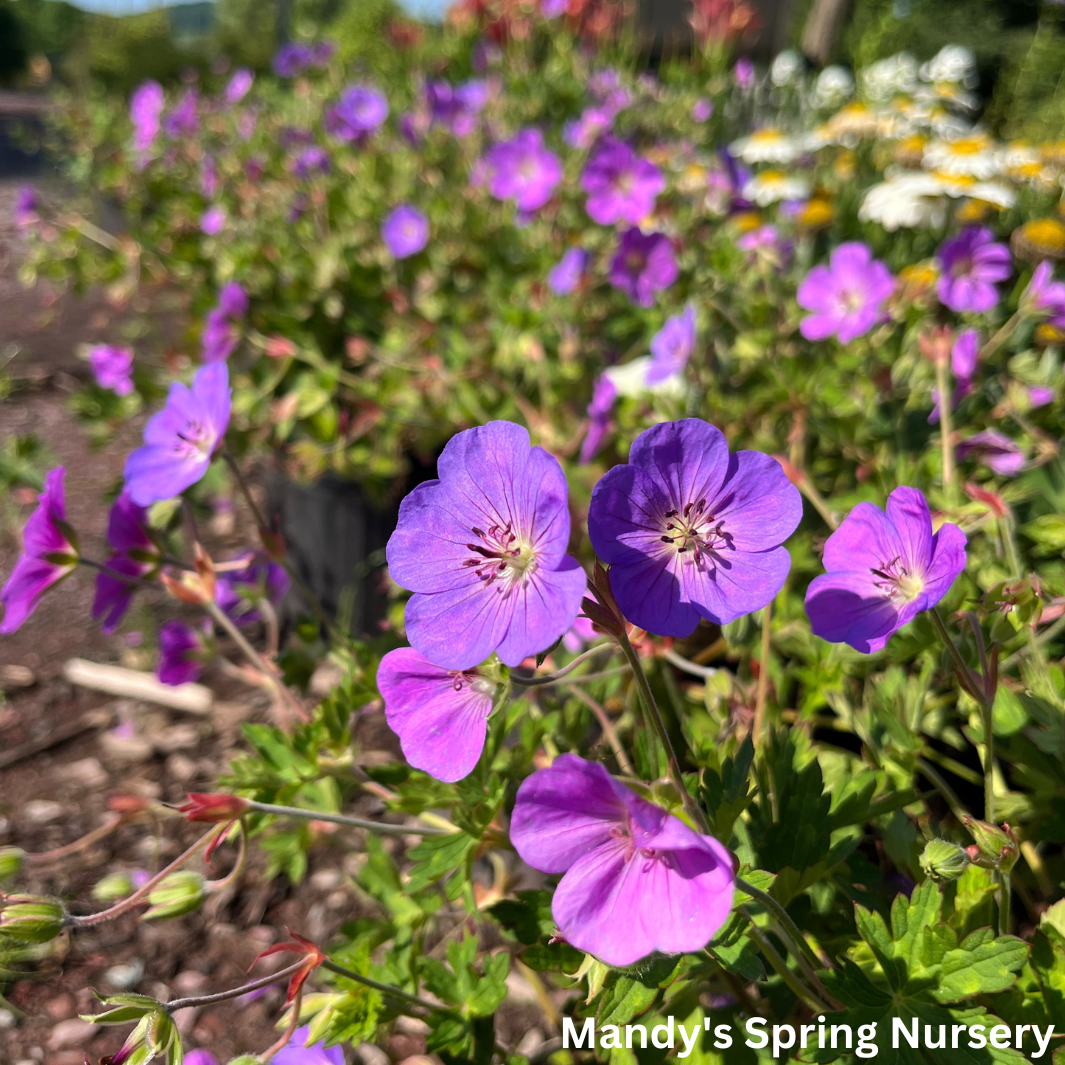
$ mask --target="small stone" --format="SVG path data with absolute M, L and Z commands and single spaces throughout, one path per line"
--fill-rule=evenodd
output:
M 333 892 L 326 897 L 325 902 L 326 907 L 331 910 L 340 910 L 345 908 L 348 904 L 350 900 L 348 892 L 342 889 Z
M 327 661 L 321 663 L 316 667 L 309 683 L 309 689 L 312 695 L 322 698 L 328 695 L 331 690 L 339 685 L 343 678 L 342 670 L 336 665 Z
M 364 1043 L 355 1048 L 354 1053 L 356 1061 L 363 1065 L 391 1065 L 390 1059 L 383 1049 L 373 1044 L 368 1043 Z
M 533 1028 L 528 1031 L 522 1037 L 514 1050 L 514 1053 L 527 1057 L 531 1056 L 544 1042 L 544 1034 L 537 1028 Z
M 323 869 L 316 872 L 310 877 L 309 882 L 311 887 L 318 891 L 327 892 L 334 890 L 343 882 L 343 877 L 341 871 L 334 869 Z
M 92 757 L 88 757 L 69 764 L 62 770 L 64 779 L 88 789 L 101 788 L 109 782 L 109 775 L 98 760 Z
M 173 986 L 176 991 L 180 992 L 183 997 L 198 994 L 203 991 L 207 984 L 207 978 L 203 973 L 190 969 L 186 969 L 176 975 L 173 980 Z
M 166 764 L 167 774 L 178 783 L 185 784 L 192 780 L 198 771 L 195 763 L 185 755 L 175 753 L 168 758 Z
M 9 691 L 31 687 L 38 681 L 33 671 L 25 665 L 15 664 L 7 664 L 0 667 L 0 690 Z
M 25 804 L 22 810 L 22 816 L 24 820 L 34 824 L 46 824 L 59 818 L 64 814 L 64 808 L 61 803 L 51 800 L 33 800 Z
M 140 735 L 117 735 L 113 732 L 105 732 L 98 738 L 104 755 L 112 762 L 122 765 L 131 765 L 143 762 L 151 757 L 153 749 L 150 741 Z
M 108 969 L 104 975 L 105 982 L 114 989 L 120 991 L 127 991 L 133 989 L 143 978 L 145 970 L 144 962 L 138 958 L 128 963 L 116 965 Z
M 531 984 L 517 972 L 511 971 L 506 978 L 506 983 L 509 1001 L 516 1004 L 538 1004 L 539 999 Z
M 50 1017 L 57 1021 L 65 1019 L 72 1016 L 75 1012 L 75 1003 L 72 996 L 65 993 L 61 993 L 48 1001 L 45 1008 Z
M 93 1023 L 75 1017 L 61 1022 L 53 1027 L 48 1040 L 48 1047 L 54 1051 L 89 1043 L 95 1036 L 99 1030 Z
M 153 737 L 153 744 L 156 750 L 164 754 L 173 754 L 178 751 L 194 749 L 198 744 L 200 739 L 199 731 L 195 725 L 187 724 L 178 724 L 164 729 Z
M 14 1027 L 16 1023 L 16 1017 L 14 1013 L 6 1009 L 0 1009 L 0 1029 L 6 1029 Z

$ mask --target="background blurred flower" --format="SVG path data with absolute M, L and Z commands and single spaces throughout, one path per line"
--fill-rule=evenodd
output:
M 689 360 L 694 349 L 696 336 L 694 307 L 688 303 L 682 315 L 670 317 L 663 327 L 652 339 L 650 345 L 653 359 L 645 378 L 648 384 L 655 384 L 683 371 Z
M 344 90 L 338 102 L 326 111 L 325 122 L 327 130 L 337 139 L 347 142 L 361 141 L 384 124 L 389 114 L 389 105 L 385 96 L 374 87 L 365 85 L 352 85 Z
M 397 259 L 407 258 L 423 250 L 429 241 L 429 221 L 424 213 L 410 204 L 401 204 L 395 208 L 386 216 L 381 228 L 381 236 L 390 253 Z
M 254 82 L 255 76 L 250 69 L 243 67 L 235 71 L 227 85 L 225 92 L 225 99 L 230 105 L 235 104 L 242 100 L 250 90 Z
M 563 171 L 561 160 L 544 146 L 543 137 L 538 129 L 526 128 L 510 140 L 495 145 L 485 157 L 489 192 L 498 199 L 513 199 L 520 211 L 527 212 L 537 210 L 547 202 L 562 179 Z
M 814 313 L 802 319 L 799 330 L 806 339 L 816 341 L 835 335 L 841 343 L 845 344 L 866 333 L 883 317 L 883 304 L 894 290 L 894 281 L 887 267 L 878 260 L 874 260 L 868 246 L 858 241 L 840 244 L 832 253 L 829 266 L 817 265 L 807 275 L 798 288 L 797 299 L 800 306 Z
M 116 395 L 123 396 L 130 394 L 134 389 L 131 376 L 134 356 L 132 349 L 105 344 L 99 344 L 91 347 L 88 352 L 88 359 L 97 384 L 102 388 L 113 391 Z
M 218 235 L 224 228 L 227 220 L 227 214 L 224 208 L 219 205 L 214 205 L 206 210 L 201 217 L 200 226 L 203 233 L 210 236 Z
M 145 81 L 133 93 L 130 100 L 130 119 L 133 126 L 133 149 L 139 154 L 143 155 L 151 149 L 160 131 L 161 126 L 160 121 L 165 104 L 165 95 L 161 85 L 155 81 Z
M 1023 469 L 1026 459 L 1023 449 L 1014 441 L 996 429 L 991 428 L 977 433 L 957 444 L 956 453 L 958 460 L 963 461 L 970 458 L 982 463 L 1001 476 L 1014 476 Z
M 309 1046 L 306 1045 L 310 1037 L 310 1026 L 302 1026 L 294 1032 L 288 1044 L 273 1057 L 271 1065 L 344 1065 L 344 1052 L 342 1046 L 326 1047 L 324 1042 L 319 1042 Z
M 677 278 L 679 272 L 670 241 L 663 233 L 644 234 L 639 230 L 634 228 L 625 231 L 620 238 L 618 248 L 611 262 L 609 278 L 612 285 L 627 294 L 634 302 L 643 307 L 652 307 L 655 293 L 671 286 Z
M 612 424 L 611 415 L 618 391 L 612 380 L 604 374 L 595 381 L 592 398 L 586 410 L 590 422 L 580 452 L 579 461 L 583 464 L 590 462 L 598 452 L 605 436 L 609 431 Z
M 157 668 L 158 679 L 164 684 L 175 686 L 197 680 L 202 672 L 207 650 L 204 634 L 182 621 L 171 619 L 160 628 L 158 636 L 159 660 Z
M 588 195 L 585 208 L 592 219 L 602 225 L 611 225 L 621 221 L 636 225 L 653 211 L 656 198 L 666 188 L 666 182 L 659 169 L 647 160 L 640 157 L 627 145 L 607 135 L 600 142 L 581 175 L 581 186 Z
M 588 264 L 589 256 L 585 250 L 579 247 L 572 247 L 565 252 L 560 260 L 549 272 L 547 276 L 547 283 L 550 289 L 557 295 L 564 295 L 573 291 L 579 283 Z
M 1006 245 L 995 242 L 991 230 L 981 227 L 971 227 L 941 245 L 937 253 L 937 259 L 941 272 L 937 290 L 940 301 L 950 309 L 958 313 L 982 313 L 994 309 L 1000 296 L 994 284 L 1008 278 L 1012 270 L 1010 252 Z

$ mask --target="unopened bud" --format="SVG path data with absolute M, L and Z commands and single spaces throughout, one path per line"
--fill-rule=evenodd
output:
M 0 881 L 10 879 L 21 873 L 25 863 L 25 853 L 19 848 L 13 846 L 0 848 Z
M 141 917 L 145 920 L 150 920 L 179 917 L 191 912 L 200 906 L 206 895 L 204 877 L 198 873 L 186 870 L 173 873 L 164 878 L 149 895 L 150 908 Z
M 1015 834 L 1006 823 L 1001 827 L 964 815 L 962 819 L 963 823 L 974 839 L 979 852 L 978 864 L 996 868 L 1004 872 L 1010 871 L 1018 859 L 1019 847 Z
M 934 839 L 927 843 L 920 857 L 920 864 L 927 876 L 939 880 L 954 880 L 961 876 L 972 862 L 966 849 L 954 843 L 940 839 Z
M 94 899 L 101 902 L 110 902 L 127 897 L 135 890 L 132 878 L 127 872 L 117 872 L 105 876 L 94 885 L 91 892 Z
M 58 937 L 63 929 L 67 915 L 60 902 L 42 896 L 24 895 L 10 895 L 5 898 L 0 914 L 0 933 L 22 943 L 46 943 Z
M 251 807 L 248 800 L 238 796 L 222 793 L 189 793 L 187 802 L 176 808 L 188 821 L 210 823 L 222 823 L 237 820 Z

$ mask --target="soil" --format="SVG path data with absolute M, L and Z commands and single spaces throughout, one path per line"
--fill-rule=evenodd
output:
M 241 722 L 269 719 L 267 699 L 209 668 L 201 680 L 217 693 L 210 716 L 197 717 L 73 687 L 62 678 L 63 664 L 74 657 L 150 670 L 151 654 L 130 635 L 103 636 L 89 617 L 95 575 L 83 567 L 46 595 L 32 617 L 14 635 L 0 638 L 0 756 L 34 743 L 47 748 L 0 768 L 0 846 L 15 845 L 32 855 L 68 845 L 108 820 L 108 800 L 122 794 L 179 804 L 189 790 L 208 790 L 241 746 Z M 325 835 L 311 854 L 308 878 L 296 889 L 283 877 L 267 881 L 255 853 L 235 885 L 186 917 L 149 923 L 126 916 L 63 939 L 57 953 L 19 964 L 17 977 L 5 982 L 0 963 L 0 1058 L 4 1065 L 81 1065 L 117 1051 L 129 1027 L 99 1029 L 78 1020 L 78 1014 L 97 1011 L 93 992 L 137 991 L 165 1000 L 220 991 L 244 983 L 250 962 L 288 926 L 322 944 L 369 905 L 352 887 L 359 858 L 357 838 L 339 842 Z M 0 405 L 0 445 L 13 434 L 35 433 L 66 470 L 67 518 L 82 534 L 82 550 L 101 556 L 109 496 L 119 484 L 125 456 L 138 441 L 144 417 L 125 426 L 102 447 L 94 448 L 70 410 L 70 396 L 86 373 L 74 350 L 82 342 L 117 338 L 121 317 L 99 296 L 58 295 L 41 286 L 27 292 L 16 279 L 21 240 L 10 221 L 15 184 L 0 184 L 0 369 L 14 385 Z M 76 914 L 96 911 L 91 888 L 107 873 L 158 870 L 198 836 L 197 827 L 156 813 L 123 827 L 60 861 L 31 864 L 17 882 L 19 890 L 62 897 Z M 222 1063 L 235 1054 L 260 1052 L 272 1043 L 283 991 L 277 987 L 251 1002 L 230 1001 L 177 1014 L 187 1048 L 208 1047 Z M 525 982 L 518 978 L 504 1010 L 500 1039 L 531 1051 L 544 1022 Z M 0 502 L 0 582 L 9 574 L 19 551 L 19 529 L 34 505 L 33 491 L 22 487 Z M 384 1048 L 362 1046 L 352 1054 L 365 1065 L 384 1065 L 425 1053 L 419 1021 L 397 1025 Z M 251 517 L 239 508 L 213 522 L 204 539 L 215 558 L 252 544 Z M 139 596 L 144 631 L 180 609 L 159 595 Z M 370 714 L 361 726 L 363 749 L 394 749 L 380 714 Z M 63 742 L 47 745 L 75 720 L 96 713 L 105 722 Z M 234 852 L 223 846 L 207 873 L 218 877 L 229 870 Z M 381 803 L 369 796 L 351 810 L 363 816 L 381 816 Z M 289 964 L 292 956 L 274 955 L 254 971 L 260 973 Z

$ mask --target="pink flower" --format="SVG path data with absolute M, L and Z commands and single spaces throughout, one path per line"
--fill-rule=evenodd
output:
M 88 353 L 89 362 L 97 384 L 102 388 L 110 390 L 119 396 L 126 396 L 134 390 L 131 375 L 134 355 L 132 349 L 104 344 L 92 346 Z
M 883 318 L 883 303 L 893 291 L 894 283 L 891 273 L 883 263 L 874 259 L 868 246 L 860 242 L 848 242 L 838 246 L 832 253 L 829 266 L 820 265 L 813 268 L 800 284 L 797 295 L 800 306 L 813 313 L 802 320 L 800 330 L 805 339 L 819 341 L 835 334 L 843 345 L 866 333 Z

